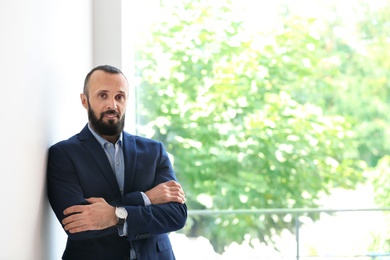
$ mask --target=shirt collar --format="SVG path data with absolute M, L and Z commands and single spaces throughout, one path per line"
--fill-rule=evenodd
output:
M 95 137 L 102 147 L 104 147 L 105 144 L 108 143 L 110 143 L 94 131 L 92 127 L 91 127 L 89 123 L 88 126 L 89 129 L 93 135 Z M 122 145 L 122 138 L 123 140 L 122 135 L 123 137 L 122 131 L 119 136 L 118 141 L 117 140 L 116 144 Z

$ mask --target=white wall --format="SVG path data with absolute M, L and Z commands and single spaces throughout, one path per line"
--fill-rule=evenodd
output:
M 67 138 L 80 131 L 87 121 L 87 115 L 79 100 L 79 95 L 82 91 L 84 77 L 94 65 L 109 64 L 120 67 L 131 81 L 132 68 L 131 59 L 121 57 L 131 57 L 131 50 L 128 37 L 131 33 L 129 19 L 131 10 L 129 1 L 121 0 L 33 0 L 24 0 L 10 1 L 0 0 L 0 104 L 1 112 L 0 142 L 2 149 L 0 156 L 0 196 L 1 200 L 0 235 L 0 260 L 51 260 L 60 259 L 65 245 L 66 236 L 53 214 L 46 198 L 45 181 L 46 158 L 48 147 L 56 142 Z M 127 112 L 127 130 L 132 132 L 134 119 L 131 103 Z M 125 5 L 127 11 L 122 11 Z M 127 25 L 123 25 L 125 19 Z
M 0 260 L 30 260 L 59 259 L 64 246 L 63 233 L 53 216 L 47 202 L 45 190 L 45 173 L 47 148 L 56 141 L 66 138 L 77 132 L 84 126 L 87 116 L 78 99 L 85 75 L 93 65 L 92 38 L 92 2 L 75 0 L 24 0 L 10 1 L 0 0 L 0 103 L 1 113 L 0 142 L 2 149 L 0 156 L 0 196 L 1 200 L 0 231 Z
M 93 4 L 92 8 L 93 14 L 93 60 L 94 66 L 105 64 L 109 64 L 120 68 L 126 76 L 129 82 L 130 93 L 134 92 L 133 80 L 134 70 L 134 59 L 133 46 L 134 28 L 138 22 L 135 17 L 138 7 L 137 1 L 121 0 L 93 0 Z M 130 94 L 128 101 L 125 129 L 131 133 L 135 133 L 135 95 Z

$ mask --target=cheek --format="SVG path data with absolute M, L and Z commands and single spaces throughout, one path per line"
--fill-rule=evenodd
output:
M 101 107 L 101 106 L 91 103 L 90 102 L 89 110 L 91 110 L 96 117 L 99 118 L 100 118 L 102 112 L 104 112 L 104 111 Z
M 123 116 L 125 114 L 127 107 L 126 105 L 118 105 L 118 109 L 121 115 Z
M 93 102 L 95 103 L 90 103 L 90 105 L 91 109 L 96 113 L 94 114 L 99 114 L 103 112 L 104 112 L 104 108 L 105 108 L 104 104 L 100 102 Z

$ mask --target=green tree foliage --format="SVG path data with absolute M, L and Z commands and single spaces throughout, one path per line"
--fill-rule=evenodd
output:
M 390 156 L 388 155 L 379 160 L 378 165 L 372 169 L 368 172 L 375 188 L 375 199 L 377 204 L 385 208 L 389 208 L 390 202 L 390 166 Z M 388 225 L 383 227 L 384 233 L 376 236 L 373 234 L 374 238 L 371 245 L 371 250 L 374 252 L 390 252 L 390 229 Z M 387 223 L 390 224 L 390 214 L 387 210 L 385 213 L 385 219 Z
M 354 26 L 353 34 L 345 35 L 341 37 L 328 37 L 327 41 L 340 59 L 340 76 L 332 79 L 331 85 L 343 87 L 335 90 L 332 100 L 333 105 L 327 107 L 329 112 L 349 118 L 352 123 L 352 130 L 356 135 L 358 143 L 359 157 L 368 163 L 371 168 L 364 173 L 375 191 L 375 200 L 378 206 L 388 208 L 390 204 L 390 142 L 390 79 L 390 19 L 390 0 L 369 2 L 359 1 L 355 9 L 355 15 L 359 18 Z M 383 233 L 374 237 L 371 247 L 372 252 L 390 252 L 390 231 L 387 227 L 383 227 Z M 341 24 L 340 18 L 329 25 L 329 30 Z M 390 223 L 389 213 L 385 211 L 385 219 Z
M 336 78 L 332 79 L 331 85 L 337 87 L 332 98 L 332 105 L 328 107 L 331 112 L 351 119 L 353 123 L 353 131 L 357 134 L 359 145 L 359 156 L 371 166 L 375 167 L 379 159 L 390 153 L 389 133 L 390 125 L 389 109 L 390 93 L 390 54 L 389 50 L 390 46 L 389 36 L 390 30 L 390 1 L 358 1 L 352 6 L 355 10 L 356 23 L 352 24 L 351 32 L 337 37 L 332 34 L 328 34 L 327 41 L 334 54 L 339 58 L 341 75 Z M 328 31 L 343 26 L 342 15 L 340 17 L 328 25 Z
M 390 207 L 390 156 L 390 113 L 390 63 L 390 0 L 380 1 L 373 5 L 362 3 L 361 9 L 356 12 L 360 15 L 360 19 L 356 25 L 355 43 L 349 44 L 355 46 L 354 51 L 350 51 L 348 62 L 344 62 L 344 79 L 347 83 L 346 94 L 337 101 L 339 105 L 338 114 L 347 114 L 355 119 L 354 130 L 358 137 L 360 157 L 369 163 L 371 169 L 365 173 L 374 187 L 376 204 L 383 207 Z M 372 242 L 372 250 L 378 252 L 390 252 L 390 230 L 385 226 L 383 230 L 387 232 L 387 237 L 379 236 Z M 389 214 L 387 211 L 385 216 L 390 224 Z M 347 100 L 347 96 L 351 97 L 351 100 Z
M 173 156 L 176 173 L 185 190 L 189 209 L 245 209 L 317 207 L 320 196 L 329 192 L 332 187 L 353 188 L 362 178 L 363 163 L 359 160 L 358 153 L 359 144 L 353 131 L 355 126 L 348 116 L 343 116 L 328 110 L 336 99 L 334 91 L 338 86 L 332 85 L 343 76 L 339 66 L 334 60 L 335 51 L 327 49 L 314 21 L 289 16 L 280 23 L 284 30 L 272 30 L 267 34 L 248 28 L 242 16 L 237 15 L 236 7 L 229 1 L 185 1 L 162 1 L 161 18 L 154 25 L 147 40 L 138 52 L 137 70 L 139 74 L 138 110 L 140 133 L 146 133 L 146 129 L 154 129 L 149 136 L 162 141 Z M 210 239 L 216 251 L 220 252 L 233 241 L 241 243 L 246 233 L 265 242 L 272 242 L 272 237 L 285 229 L 293 230 L 294 222 L 291 216 L 277 216 L 233 215 L 207 216 L 191 216 L 183 232 L 191 236 L 204 236 Z

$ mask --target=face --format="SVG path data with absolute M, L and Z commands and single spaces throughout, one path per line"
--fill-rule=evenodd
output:
M 121 74 L 113 74 L 98 70 L 91 75 L 88 84 L 88 96 L 81 94 L 81 100 L 83 105 L 88 111 L 89 121 L 92 127 L 99 135 L 106 136 L 118 136 L 124 127 L 125 115 L 128 93 L 127 79 Z

